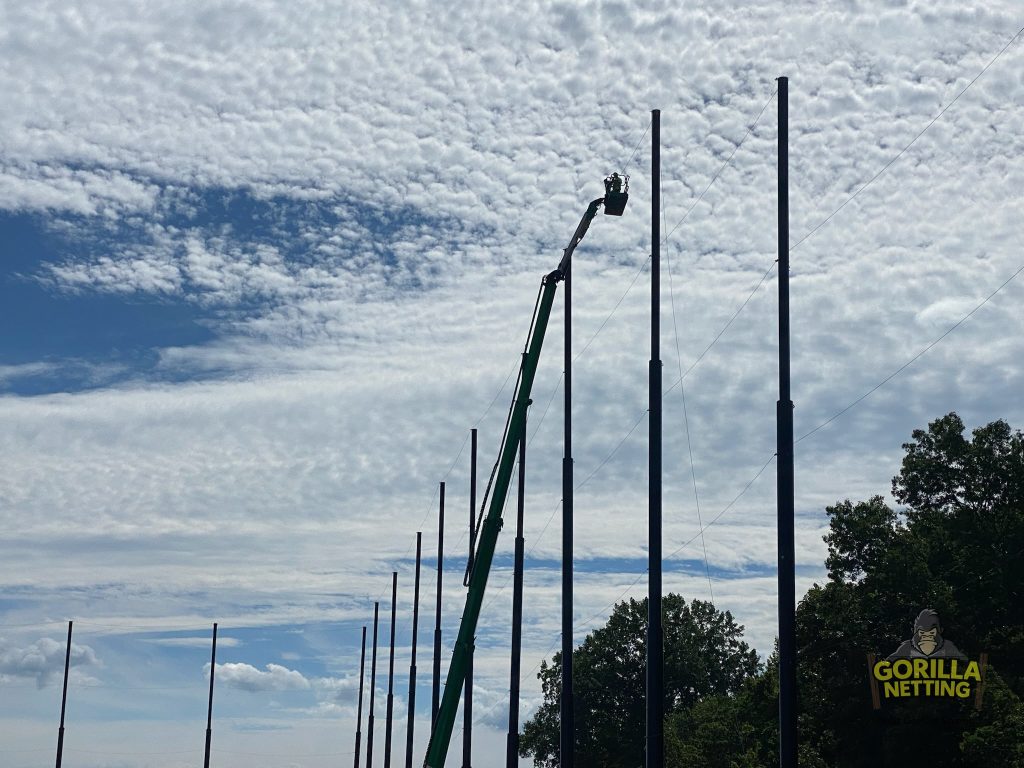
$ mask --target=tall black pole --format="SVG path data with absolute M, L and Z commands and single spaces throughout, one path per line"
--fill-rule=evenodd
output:
M 61 768 L 65 727 L 65 719 L 67 692 L 70 662 L 71 644 L 73 622 L 69 620 L 66 652 L 61 709 L 56 758 L 56 768 Z
M 464 716 L 463 737 L 463 763 L 462 768 L 471 768 L 472 763 L 473 683 L 473 665 L 474 649 L 472 644 L 469 649 L 464 694 L 463 712 Z M 470 537 L 467 575 L 472 572 L 476 541 L 475 518 L 477 483 L 477 463 L 478 441 L 477 428 L 472 428 L 471 435 L 470 499 L 469 504 L 469 531 Z
M 384 768 L 391 768 L 391 755 L 393 724 L 393 698 L 396 622 L 397 580 L 398 572 L 393 572 L 392 597 L 391 606 L 390 644 L 388 690 L 386 704 L 386 728 L 385 739 Z
M 362 626 L 362 632 L 360 670 L 357 716 L 357 725 L 355 739 L 354 762 L 354 768 L 359 768 L 360 761 L 361 741 L 361 730 L 363 699 L 365 668 L 366 634 L 366 627 Z
M 371 684 L 367 734 L 367 749 L 366 768 L 372 768 L 373 764 L 372 759 L 373 755 L 374 723 L 375 716 L 374 711 L 376 667 L 377 659 L 379 602 L 374 602 L 374 615 L 372 639 L 371 666 Z
M 216 649 L 218 624 L 214 623 L 213 628 L 211 658 L 208 706 L 208 717 L 206 733 L 205 747 L 204 768 L 209 768 L 212 736 L 212 713 L 216 658 Z
M 778 77 L 778 237 L 779 259 L 779 399 L 777 403 L 777 481 L 780 687 L 779 700 L 779 740 L 780 768 L 794 768 L 797 764 L 796 653 L 795 622 L 794 472 L 793 415 L 790 381 L 789 254 L 788 128 L 788 77 Z
M 416 532 L 416 555 L 414 585 L 414 595 L 413 618 L 411 648 L 411 659 L 409 675 L 408 710 L 406 745 L 405 768 L 412 768 L 415 712 L 416 686 L 416 666 L 418 631 L 418 611 L 420 588 L 422 532 Z
M 435 623 L 433 650 L 432 699 L 432 706 L 431 725 L 436 721 L 440 700 L 441 643 L 442 637 L 441 623 L 443 572 L 444 509 L 445 505 L 445 483 L 441 481 L 439 492 L 439 509 L 436 592 Z
M 509 717 L 507 740 L 506 768 L 515 768 L 518 764 L 519 726 L 519 702 L 521 663 L 522 608 L 523 602 L 525 475 L 526 449 L 526 422 L 524 418 L 523 431 L 519 445 L 518 499 L 517 516 L 517 532 L 515 543 L 514 577 L 511 654 Z
M 573 648 L 573 467 L 571 433 L 572 402 L 571 279 L 571 260 L 567 260 L 564 271 L 564 295 L 565 309 L 564 332 L 564 451 L 562 467 L 562 569 L 561 650 L 562 677 L 561 681 L 559 762 L 560 768 L 574 768 L 575 732 L 572 649 Z
M 662 364 L 660 355 L 660 110 L 652 110 L 652 278 L 651 357 L 649 365 L 649 403 L 649 606 L 647 644 L 646 694 L 646 768 L 663 768 L 664 758 L 663 708 L 664 704 L 662 600 Z

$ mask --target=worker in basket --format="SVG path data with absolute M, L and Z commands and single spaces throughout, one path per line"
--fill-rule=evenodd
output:
M 607 194 L 612 194 L 616 195 L 622 192 L 623 178 L 618 173 L 613 172 L 609 177 L 605 178 L 604 182 Z

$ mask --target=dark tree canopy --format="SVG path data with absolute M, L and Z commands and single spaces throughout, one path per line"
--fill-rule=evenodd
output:
M 616 605 L 606 626 L 591 633 L 573 653 L 573 664 L 577 733 L 577 764 L 595 768 L 636 768 L 643 763 L 646 637 L 648 608 L 646 599 L 625 601 Z M 690 603 L 675 593 L 663 597 L 665 646 L 666 715 L 689 708 L 706 697 L 738 693 L 744 681 L 758 671 L 757 653 L 742 641 L 742 627 L 736 624 L 728 612 L 718 612 L 711 603 L 695 600 Z M 521 756 L 532 756 L 537 766 L 558 767 L 561 654 L 556 654 L 551 665 L 543 663 L 539 674 L 545 702 L 525 726 L 520 743 Z
M 672 768 L 770 768 L 778 765 L 777 713 L 778 707 L 778 653 L 769 658 L 765 669 L 746 679 L 737 693 L 707 697 L 688 709 L 682 709 L 668 716 L 666 726 L 666 764 Z M 802 758 L 799 764 L 804 768 L 815 768 Z
M 951 413 L 912 433 L 899 474 L 892 481 L 893 498 L 904 507 L 894 511 L 880 495 L 863 502 L 842 501 L 828 508 L 828 583 L 811 588 L 798 608 L 798 663 L 804 744 L 831 766 L 871 766 L 920 762 L 946 766 L 1024 766 L 1024 732 L 1014 726 L 1024 715 L 1020 699 L 1024 691 L 1024 438 L 1000 420 L 974 430 L 969 438 L 960 417 Z M 905 701 L 874 713 L 869 704 L 865 652 L 890 652 L 910 634 L 914 615 L 924 607 L 938 610 L 946 635 L 973 658 L 983 651 L 991 656 L 985 708 L 979 713 L 963 703 L 937 700 Z

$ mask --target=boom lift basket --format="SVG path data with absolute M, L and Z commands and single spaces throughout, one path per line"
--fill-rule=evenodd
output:
M 606 192 L 604 199 L 604 211 L 605 215 L 622 216 L 628 200 L 628 176 L 622 177 L 618 173 L 614 173 L 607 177 L 604 181 Z

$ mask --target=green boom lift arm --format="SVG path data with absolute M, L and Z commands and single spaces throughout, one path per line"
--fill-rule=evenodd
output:
M 477 549 L 469 576 L 466 602 L 436 719 L 433 726 L 424 764 L 425 768 L 443 768 L 450 743 L 459 703 L 466 678 L 468 659 L 475 641 L 475 634 L 488 577 L 502 523 L 502 512 L 509 488 L 520 441 L 523 437 L 525 419 L 553 302 L 557 283 L 565 279 L 572 253 L 583 238 L 598 210 L 607 199 L 603 197 L 591 202 L 567 247 L 558 268 L 545 276 L 542 280 L 509 417 L 502 443 L 487 512 L 481 526 Z M 606 191 L 613 193 L 606 180 Z

